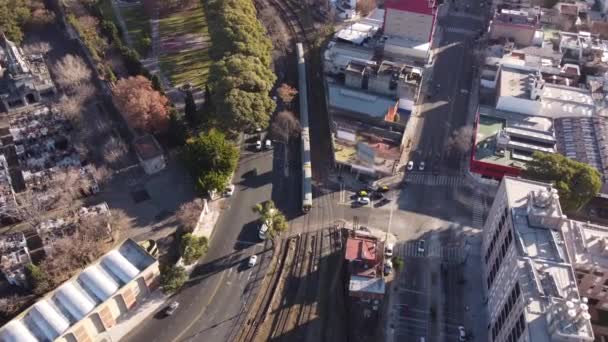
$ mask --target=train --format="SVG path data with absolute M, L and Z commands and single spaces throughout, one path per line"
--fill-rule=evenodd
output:
M 299 108 L 301 129 L 301 152 L 302 174 L 302 211 L 307 214 L 312 208 L 312 169 L 310 145 L 310 133 L 308 113 L 308 99 L 306 66 L 303 43 L 296 43 L 296 50 L 297 50 L 298 76 Z

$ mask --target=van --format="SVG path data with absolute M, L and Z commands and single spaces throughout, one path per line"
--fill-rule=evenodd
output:
M 258 233 L 258 237 L 262 240 L 265 240 L 267 236 L 266 235 L 268 231 L 269 226 L 265 223 L 264 223 L 262 224 L 261 225 Z

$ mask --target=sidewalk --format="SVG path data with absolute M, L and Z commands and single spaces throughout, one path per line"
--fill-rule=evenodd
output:
M 128 312 L 118 321 L 116 325 L 109 329 L 107 333 L 110 341 L 119 341 L 123 338 L 138 325 L 149 317 L 163 307 L 166 301 L 169 296 L 162 293 L 160 289 L 153 292 L 146 297 L 143 303 L 139 304 L 132 310 Z

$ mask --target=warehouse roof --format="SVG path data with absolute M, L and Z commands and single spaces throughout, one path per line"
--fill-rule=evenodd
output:
M 155 259 L 136 243 L 131 240 L 126 240 L 122 245 L 104 255 L 96 262 L 52 292 L 48 294 L 19 316 L 0 329 L 0 340 L 8 342 L 37 341 L 51 341 L 62 335 L 68 329 L 82 319 L 100 304 L 109 298 L 122 287 L 136 278 L 139 273 L 154 263 Z

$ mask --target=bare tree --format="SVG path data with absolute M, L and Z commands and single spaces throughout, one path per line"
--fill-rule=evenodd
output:
M 301 131 L 301 126 L 299 120 L 295 116 L 293 112 L 289 111 L 282 111 L 277 114 L 275 118 L 271 124 L 270 129 L 271 134 L 277 139 L 287 143 L 290 137 L 298 136 Z
M 277 94 L 282 101 L 287 105 L 290 105 L 293 100 L 298 93 L 296 89 L 285 83 L 282 83 L 277 89 Z
M 89 83 L 82 84 L 70 92 L 70 96 L 62 95 L 57 106 L 61 113 L 75 125 L 79 125 L 81 121 L 87 102 L 92 99 L 95 92 L 95 87 Z
M 7 297 L 0 298 L 0 315 L 9 318 L 14 316 L 21 311 L 34 300 L 35 296 L 33 295 L 20 296 L 15 294 Z
M 198 198 L 189 202 L 182 204 L 179 208 L 176 214 L 177 219 L 181 225 L 184 232 L 192 232 L 197 224 L 199 217 L 203 209 L 203 201 Z
M 23 49 L 26 54 L 37 54 L 46 55 L 52 49 L 49 43 L 45 41 L 35 41 L 37 42 L 32 42 L 25 45 L 24 45 Z
M 68 54 L 54 65 L 53 70 L 56 76 L 57 83 L 62 87 L 69 90 L 73 90 L 78 88 L 82 84 L 89 80 L 91 76 L 91 71 L 81 57 Z
M 169 122 L 168 99 L 163 95 L 154 89 L 150 80 L 142 76 L 136 76 L 118 80 L 113 88 L 114 95 L 113 99 L 119 110 L 124 114 L 126 119 L 132 127 L 152 133 L 162 132 L 167 129 Z
M 377 7 L 377 3 L 376 0 L 358 0 L 356 5 L 356 9 L 360 14 L 360 16 L 364 17 L 366 16 Z
M 122 139 L 118 138 L 114 136 L 110 136 L 106 142 L 103 145 L 102 151 L 104 160 L 106 163 L 113 164 L 119 163 L 124 157 L 128 152 L 128 148 Z
M 131 228 L 133 224 L 131 217 L 127 215 L 125 211 L 121 209 L 113 209 L 110 211 L 109 222 L 111 229 L 112 238 L 114 241 L 121 240 L 127 231 L 127 230 Z
M 454 132 L 451 137 L 447 140 L 446 145 L 446 150 L 460 153 L 464 153 L 468 151 L 471 147 L 471 142 L 472 136 L 474 132 L 472 127 L 464 126 Z

